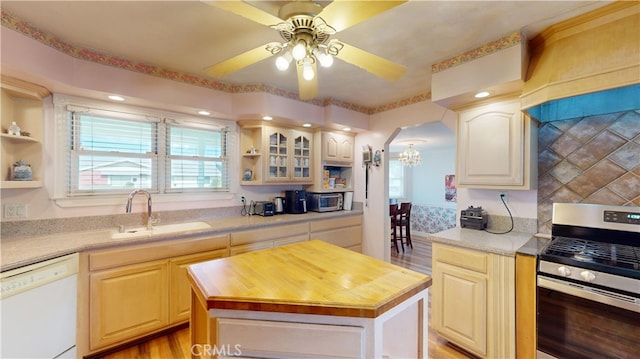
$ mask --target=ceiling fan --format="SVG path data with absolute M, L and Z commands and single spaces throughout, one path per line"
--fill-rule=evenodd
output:
M 284 42 L 271 42 L 205 68 L 205 72 L 214 77 L 219 78 L 277 54 L 276 67 L 284 72 L 293 61 L 296 66 L 300 99 L 305 100 L 313 99 L 318 95 L 317 64 L 326 67 L 331 66 L 334 57 L 357 66 L 377 76 L 390 81 L 398 80 L 405 72 L 407 68 L 336 39 L 329 38 L 339 32 L 399 5 L 407 1 L 353 1 L 335 0 L 324 7 L 309 0 L 302 0 L 287 2 L 279 8 L 277 17 L 246 2 L 236 0 L 234 1 L 203 1 L 210 5 L 244 17 L 261 24 L 272 27 L 279 32 Z

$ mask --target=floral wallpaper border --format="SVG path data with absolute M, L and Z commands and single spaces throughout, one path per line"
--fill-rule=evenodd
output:
M 263 84 L 248 84 L 240 85 L 221 82 L 187 73 L 142 62 L 133 61 L 116 56 L 85 48 L 77 47 L 64 41 L 52 34 L 42 30 L 25 21 L 20 19 L 6 11 L 1 10 L 1 25 L 11 29 L 64 53 L 75 58 L 162 78 L 230 93 L 249 93 L 262 92 L 299 101 L 298 93 Z M 520 43 L 522 39 L 522 33 L 518 32 L 503 37 L 470 51 L 439 63 L 432 65 L 432 73 L 438 72 L 487 55 Z M 426 101 L 431 99 L 431 92 L 427 92 L 372 108 L 330 98 L 306 100 L 305 102 L 324 107 L 334 105 L 350 110 L 370 115 Z

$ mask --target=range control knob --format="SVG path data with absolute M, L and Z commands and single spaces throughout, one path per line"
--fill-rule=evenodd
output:
M 588 282 L 592 282 L 596 277 L 594 276 L 596 275 L 591 272 L 586 270 L 580 273 L 580 275 L 584 281 Z
M 557 270 L 560 275 L 565 277 L 569 277 L 571 275 L 571 271 L 570 268 L 563 266 L 559 267 L 558 266 Z

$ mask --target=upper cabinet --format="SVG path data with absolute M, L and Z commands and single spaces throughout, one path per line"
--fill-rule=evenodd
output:
M 311 184 L 313 171 L 312 165 L 313 143 L 313 137 L 312 133 L 295 129 L 257 124 L 244 124 L 241 128 L 241 161 L 240 176 L 242 185 L 256 185 L 280 183 Z
M 308 190 L 316 192 L 330 192 L 353 191 L 353 168 L 354 138 L 351 134 L 327 131 L 319 131 L 314 134 L 315 143 L 320 145 L 316 149 L 313 162 L 314 168 L 318 169 L 314 178 L 313 186 Z
M 321 132 L 322 154 L 322 161 L 328 163 L 332 162 L 335 163 L 341 163 L 352 164 L 353 160 L 354 144 L 353 137 L 348 135 L 331 132 Z
M 495 102 L 466 109 L 459 112 L 457 129 L 457 183 L 459 187 L 496 189 L 527 190 L 534 188 L 537 184 L 537 124 L 521 111 L 519 98 L 499 102 Z
M 44 117 L 43 110 L 43 99 L 49 95 L 49 91 L 40 86 L 15 79 L 2 76 L 1 82 L 1 125 L 2 129 L 1 140 L 2 145 L 1 168 L 1 189 L 22 188 L 37 188 L 42 186 L 43 176 L 43 149 L 42 145 Z M 31 180 L 14 180 L 14 164 L 22 160 L 31 167 Z M 19 135 L 9 134 L 8 130 L 14 121 L 21 131 Z

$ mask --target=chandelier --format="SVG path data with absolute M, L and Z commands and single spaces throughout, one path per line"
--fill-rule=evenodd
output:
M 273 26 L 285 41 L 284 43 L 271 43 L 267 45 L 267 50 L 273 55 L 279 55 L 276 59 L 276 68 L 281 71 L 286 71 L 295 59 L 297 67 L 302 69 L 302 77 L 309 82 L 316 76 L 314 68 L 317 63 L 324 67 L 330 67 L 333 63 L 333 57 L 337 55 L 345 45 L 336 39 L 329 40 L 330 36 L 336 33 L 335 29 L 330 26 L 320 17 L 316 15 L 323 9 L 319 5 L 309 2 L 292 2 L 282 7 L 279 16 L 288 20 Z
M 405 151 L 401 153 L 399 159 L 401 163 L 405 166 L 411 167 L 415 167 L 421 163 L 421 157 L 419 152 L 413 148 L 413 144 L 409 144 L 409 147 Z

